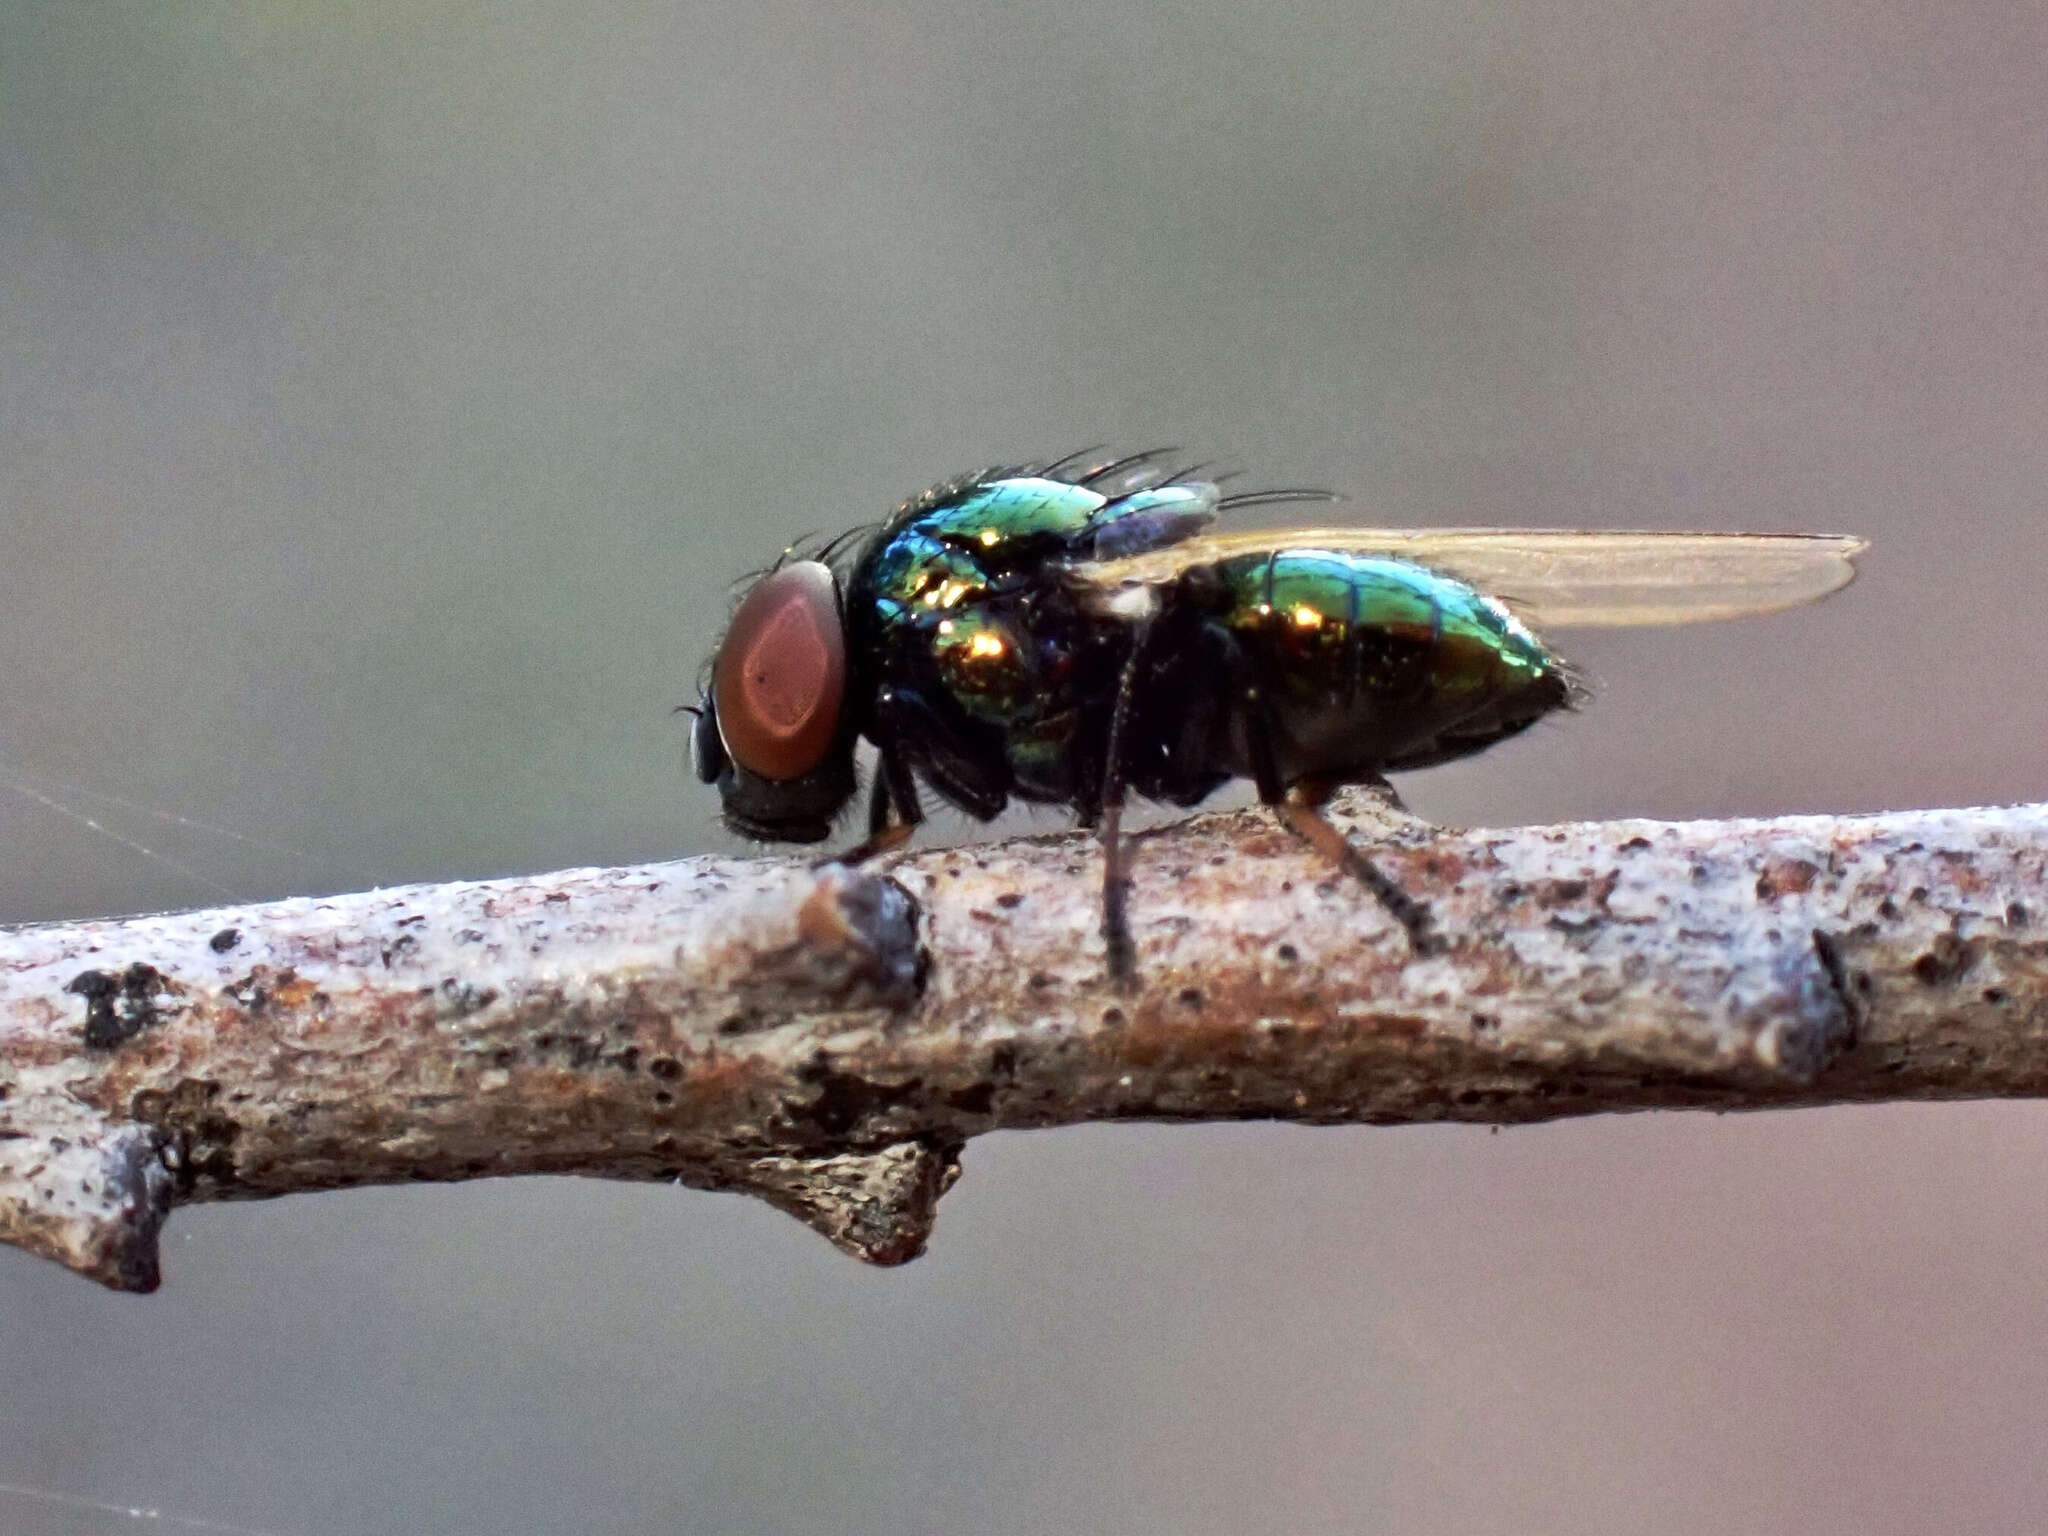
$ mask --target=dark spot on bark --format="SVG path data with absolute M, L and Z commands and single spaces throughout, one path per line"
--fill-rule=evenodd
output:
M 1914 960 L 1911 970 L 1916 979 L 1926 986 L 1939 986 L 1953 982 L 1969 970 L 1976 958 L 1975 947 L 1951 934 L 1938 935 L 1929 949 Z
M 518 1059 L 518 1052 L 514 1047 L 504 1046 L 494 1051 L 491 1058 L 494 1066 L 500 1069 L 509 1068 L 515 1064 Z
M 1104 1009 L 1101 1015 L 1101 1023 L 1108 1027 L 1121 1027 L 1125 1022 L 1125 1015 L 1120 1008 L 1113 1006 Z
M 651 1150 L 655 1155 L 666 1156 L 675 1154 L 679 1149 L 678 1139 L 672 1134 L 665 1132 L 656 1136 L 651 1143 Z
M 1028 987 L 1032 990 L 1039 991 L 1049 990 L 1056 985 L 1055 978 L 1047 973 L 1040 971 L 1032 973 L 1027 982 Z
M 482 931 L 474 928 L 466 928 L 457 933 L 457 941 L 464 944 L 475 944 L 483 942 L 486 936 Z
M 1924 886 L 1915 886 L 1908 894 L 1908 900 L 1916 904 L 1923 904 L 1927 901 L 1929 894 L 1928 888 Z
M 169 985 L 155 967 L 137 961 L 117 975 L 105 971 L 87 970 L 74 977 L 64 990 L 84 998 L 86 1011 L 81 1038 L 88 1048 L 112 1050 L 163 1020 L 156 999 Z
M 481 1010 L 495 1002 L 499 995 L 496 989 L 479 986 L 453 976 L 442 979 L 439 990 L 442 998 L 454 1017 L 463 1017 Z
M 165 1167 L 175 1174 L 181 1189 L 189 1190 L 199 1179 L 210 1179 L 223 1186 L 238 1182 L 232 1150 L 242 1128 L 237 1121 L 217 1108 L 221 1084 L 212 1080 L 187 1078 L 167 1090 L 145 1089 L 134 1094 L 130 1108 L 135 1119 L 160 1133 L 159 1155 Z
M 667 1106 L 674 1104 L 674 1095 L 666 1090 L 657 1090 L 653 1096 L 653 1102 L 658 1106 Z
M 1632 837 L 1619 845 L 1620 851 L 1627 852 L 1641 851 L 1649 849 L 1652 845 L 1650 840 L 1639 835 Z
M 1498 1017 L 1482 1013 L 1473 1013 L 1471 1017 L 1471 1027 L 1475 1032 L 1484 1033 L 1497 1029 L 1499 1025 Z
M 384 967 L 390 968 L 395 960 L 417 949 L 418 941 L 415 935 L 408 933 L 402 933 L 395 938 L 393 942 L 380 950 L 380 959 Z
M 1290 943 L 1284 942 L 1276 947 L 1276 956 L 1282 963 L 1291 965 L 1297 963 L 1299 959 L 1299 953 L 1296 947 Z
M 1587 881 L 1581 878 L 1575 878 L 1547 882 L 1544 889 L 1544 898 L 1551 901 L 1562 902 L 1575 901 L 1585 896 L 1588 889 Z
M 1006 1044 L 997 1045 L 991 1052 L 989 1070 L 993 1076 L 1006 1080 L 1014 1079 L 1018 1062 L 1018 1054 L 1014 1045 Z
M 1761 901 L 1771 901 L 1783 896 L 1803 893 L 1810 889 L 1819 873 L 1819 866 L 1805 859 L 1769 859 L 1755 881 L 1755 895 Z
M 565 904 L 571 899 L 565 892 L 550 892 L 543 899 L 546 904 Z
M 967 1114 L 986 1115 L 992 1111 L 994 1092 L 994 1084 L 984 1082 L 965 1089 L 954 1091 L 948 1095 L 947 1102 L 953 1108 Z
M 1886 896 L 1880 903 L 1878 909 L 1880 917 L 1888 921 L 1897 920 L 1901 914 L 1897 905 L 1890 896 Z
M 1014 909 L 1022 904 L 1024 898 L 1021 893 L 1011 892 L 1006 892 L 997 896 L 996 901 L 998 906 L 1004 909 Z
M 1177 998 L 1183 1006 L 1198 1011 L 1203 1008 L 1205 1000 L 1204 995 L 1200 989 L 1195 987 L 1188 987 L 1181 990 Z
M 921 1079 L 912 1078 L 900 1085 L 885 1085 L 833 1070 L 824 1057 L 818 1057 L 799 1070 L 799 1081 L 816 1088 L 816 1097 L 807 1104 L 791 1106 L 794 1116 L 833 1142 L 846 1142 L 857 1129 L 865 1136 L 873 1133 L 867 1123 L 891 1110 L 916 1102 L 922 1086 Z
M 2004 1003 L 2007 999 L 2007 993 L 2002 989 L 1993 987 L 1984 989 L 1980 994 L 1983 1001 L 1988 1004 L 1996 1005 Z
M 611 1059 L 614 1065 L 627 1074 L 636 1074 L 639 1069 L 640 1050 L 634 1046 L 629 1046 L 614 1054 Z
M 2029 922 L 2029 913 L 2024 904 L 2018 901 L 2013 901 L 2008 904 L 2005 910 L 2005 921 L 2009 927 L 2023 927 Z
M 970 908 L 969 913 L 969 919 L 991 925 L 1000 923 L 1001 919 L 997 913 L 980 908 Z
M 213 952 L 223 954 L 235 948 L 240 940 L 240 931 L 232 926 L 221 930 L 214 934 L 209 941 L 209 946 Z
M 654 1058 L 648 1065 L 648 1071 L 656 1078 L 665 1081 L 673 1081 L 681 1076 L 682 1070 L 680 1063 L 675 1058 L 663 1056 Z

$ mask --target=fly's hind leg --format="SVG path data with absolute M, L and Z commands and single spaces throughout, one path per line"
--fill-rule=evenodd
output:
M 1289 787 L 1282 782 L 1273 749 L 1270 711 L 1256 681 L 1248 677 L 1243 657 L 1232 644 L 1229 655 L 1245 717 L 1246 733 L 1254 779 L 1261 802 L 1274 809 L 1283 824 L 1346 874 L 1360 883 L 1402 928 L 1413 952 L 1420 957 L 1440 950 L 1427 907 L 1403 891 L 1397 883 L 1350 843 L 1341 830 L 1320 814 L 1337 787 L 1333 781 L 1305 777 Z
M 1279 800 L 1270 802 L 1285 825 L 1340 869 L 1359 882 L 1402 927 L 1415 955 L 1428 955 L 1441 949 L 1427 907 L 1401 889 L 1399 885 L 1352 844 L 1342 831 L 1320 813 L 1336 787 L 1327 781 L 1303 780 L 1288 788 Z

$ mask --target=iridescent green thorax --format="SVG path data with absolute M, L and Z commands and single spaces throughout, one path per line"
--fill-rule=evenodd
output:
M 983 599 L 1008 576 L 1024 574 L 1086 528 L 1092 515 L 1105 505 L 1105 498 L 1083 487 L 1032 477 L 1019 477 L 976 486 L 892 527 L 864 561 L 857 579 L 867 590 L 886 626 L 925 631 Z
M 1081 486 L 1028 475 L 973 486 L 896 521 L 862 560 L 849 592 L 849 619 L 859 644 L 870 644 L 883 674 L 922 688 L 1008 763 L 1018 791 L 1030 798 L 1062 800 L 1071 796 L 1078 767 L 1070 748 L 1084 720 L 1075 690 L 1088 640 L 1060 610 L 1060 590 L 1048 580 L 1049 564 L 1090 534 L 1108 498 Z

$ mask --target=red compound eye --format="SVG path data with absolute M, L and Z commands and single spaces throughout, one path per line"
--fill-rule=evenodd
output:
M 845 646 L 833 576 L 822 562 L 804 561 L 782 566 L 757 584 L 736 610 L 714 664 L 713 684 L 717 721 L 727 751 L 734 761 L 760 778 L 781 781 L 799 779 L 820 765 L 836 737 L 846 686 Z

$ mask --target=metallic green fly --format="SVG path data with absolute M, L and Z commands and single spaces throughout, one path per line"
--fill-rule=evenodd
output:
M 1233 778 L 1248 778 L 1286 824 L 1372 891 L 1422 950 L 1432 944 L 1427 915 L 1319 812 L 1337 787 L 1468 756 L 1518 733 L 1582 696 L 1570 668 L 1538 634 L 1575 626 L 1668 625 L 1762 613 L 1820 599 L 1850 582 L 1862 540 L 1833 535 L 1303 527 L 1215 533 L 1218 516 L 1250 508 L 1331 499 L 1310 490 L 1224 494 L 1216 478 L 1150 453 L 1000 468 L 950 481 L 808 555 L 792 550 L 742 598 L 709 670 L 692 743 L 699 777 L 718 786 L 729 826 L 761 841 L 820 842 L 856 792 L 855 745 L 864 738 L 878 749 L 866 840 L 845 857 L 851 862 L 899 845 L 923 817 L 918 782 L 983 821 L 1015 799 L 1067 806 L 1099 833 L 1105 857 L 1103 923 L 1108 971 L 1121 984 L 1134 974 L 1118 818 L 1128 795 L 1190 807 Z

